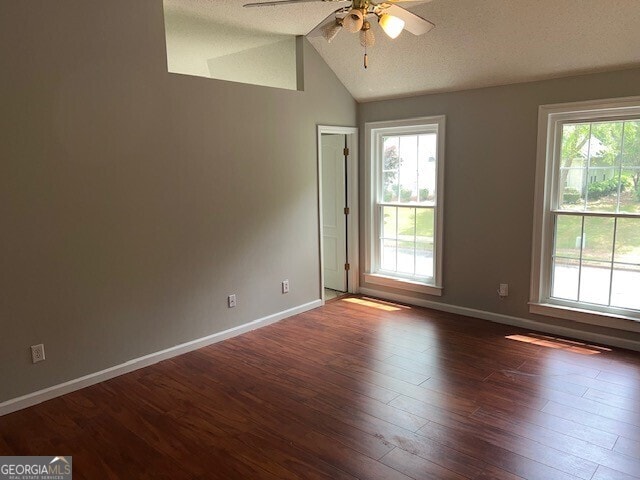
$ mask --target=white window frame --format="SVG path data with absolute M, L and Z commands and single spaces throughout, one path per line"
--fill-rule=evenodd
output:
M 366 173 L 365 196 L 366 200 L 365 225 L 366 238 L 365 245 L 365 266 L 364 281 L 369 284 L 440 296 L 443 289 L 442 275 L 443 255 L 443 217 L 445 146 L 445 115 L 392 121 L 372 122 L 365 123 L 365 157 L 368 161 Z M 436 177 L 437 187 L 434 211 L 435 218 L 434 247 L 434 277 L 426 281 L 379 273 L 379 235 L 381 227 L 381 221 L 377 206 L 379 191 L 379 159 L 382 154 L 379 149 L 381 135 L 406 134 L 422 134 L 425 133 L 437 133 Z
M 640 332 L 640 315 L 636 311 L 619 308 L 601 306 L 550 298 L 551 281 L 552 255 L 554 246 L 553 201 L 558 198 L 558 190 L 556 170 L 559 162 L 559 137 L 563 123 L 579 121 L 591 122 L 601 120 L 627 119 L 631 117 L 640 117 L 640 97 L 624 98 L 539 106 L 536 175 L 530 295 L 529 309 L 531 313 L 635 332 Z

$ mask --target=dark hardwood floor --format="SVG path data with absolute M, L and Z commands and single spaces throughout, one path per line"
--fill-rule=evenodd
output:
M 640 357 L 638 353 L 556 340 L 519 329 L 450 314 L 353 297 L 331 301 L 325 307 L 0 418 L 0 455 L 73 455 L 74 479 L 348 479 L 603 480 L 640 478 Z

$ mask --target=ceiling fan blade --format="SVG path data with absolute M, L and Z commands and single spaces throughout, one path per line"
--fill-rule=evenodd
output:
M 349 1 L 347 0 L 276 0 L 272 1 L 260 2 L 244 4 L 243 6 L 247 8 L 257 7 L 274 6 L 302 3 L 321 2 L 326 2 Z
M 401 19 L 405 22 L 405 30 L 415 35 L 422 35 L 427 33 L 436 26 L 433 23 L 399 6 L 393 4 L 380 10 Z

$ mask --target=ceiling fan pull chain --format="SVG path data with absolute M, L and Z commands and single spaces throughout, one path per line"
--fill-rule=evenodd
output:
M 368 67 L 368 57 L 366 48 L 365 46 L 364 61 L 364 68 L 367 69 Z

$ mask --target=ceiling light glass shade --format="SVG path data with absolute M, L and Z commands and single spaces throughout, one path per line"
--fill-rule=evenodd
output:
M 385 33 L 392 39 L 397 38 L 404 29 L 405 23 L 402 19 L 388 14 L 382 14 L 379 19 L 379 24 Z
M 361 30 L 363 25 L 364 21 L 363 15 L 361 11 L 356 9 L 351 9 L 348 13 L 343 20 L 343 27 L 353 34 Z
M 363 28 L 360 32 L 360 42 L 363 47 L 371 47 L 375 45 L 375 37 L 373 31 L 369 28 Z M 364 22 L 367 23 L 369 22 Z
M 335 38 L 340 31 L 342 27 L 342 25 L 336 21 L 327 25 L 322 28 L 322 34 L 329 44 Z

